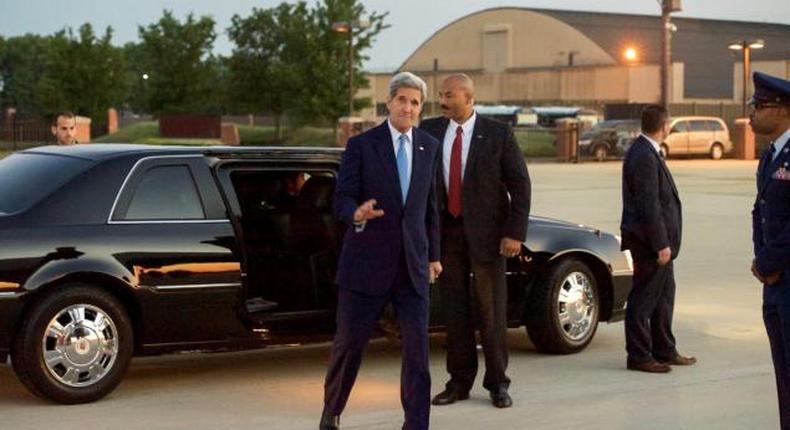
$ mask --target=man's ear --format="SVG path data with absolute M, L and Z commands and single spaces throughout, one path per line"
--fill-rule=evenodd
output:
M 52 127 L 51 125 L 51 134 L 52 132 L 53 136 L 56 136 L 57 134 L 57 128 L 54 124 Z

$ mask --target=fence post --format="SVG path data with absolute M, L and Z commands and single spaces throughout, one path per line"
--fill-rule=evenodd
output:
M 16 151 L 16 132 L 15 134 L 16 126 L 16 108 L 7 108 L 5 114 L 5 132 L 3 138 L 5 140 L 10 140 L 12 143 L 12 147 L 13 151 Z

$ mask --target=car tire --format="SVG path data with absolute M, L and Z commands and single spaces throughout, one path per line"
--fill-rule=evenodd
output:
M 544 353 L 567 354 L 578 352 L 584 349 L 593 339 L 599 321 L 600 309 L 600 300 L 596 280 L 588 266 L 580 260 L 569 258 L 552 265 L 546 274 L 537 280 L 530 295 L 525 323 L 527 332 L 537 350 Z
M 600 162 L 605 160 L 607 156 L 607 149 L 605 145 L 597 145 L 594 150 L 593 153 L 595 160 Z
M 12 348 L 12 366 L 20 381 L 34 394 L 61 404 L 75 404 L 91 402 L 106 396 L 119 384 L 129 365 L 134 349 L 133 332 L 128 315 L 123 306 L 114 296 L 93 286 L 80 283 L 60 285 L 57 290 L 33 302 L 23 321 Z
M 710 153 L 710 158 L 714 160 L 718 160 L 722 158 L 724 153 L 723 145 L 720 143 L 716 142 L 711 146 Z
M 668 146 L 664 143 L 663 142 L 660 146 L 660 151 L 663 156 L 664 159 L 668 159 L 669 155 L 670 155 Z

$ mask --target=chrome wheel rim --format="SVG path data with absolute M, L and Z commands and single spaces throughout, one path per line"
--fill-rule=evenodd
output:
M 593 329 L 593 324 L 596 311 L 594 293 L 590 279 L 583 272 L 572 272 L 566 276 L 560 287 L 558 297 L 558 319 L 561 330 L 565 337 L 572 341 L 580 341 L 585 339 Z
M 47 325 L 42 341 L 43 361 L 51 376 L 64 385 L 77 388 L 93 385 L 105 377 L 114 364 L 118 354 L 118 332 L 115 324 L 108 314 L 98 307 L 86 304 L 76 304 L 61 310 Z
M 598 147 L 595 151 L 595 156 L 597 160 L 601 161 L 605 159 L 606 157 L 606 149 L 602 147 Z
M 712 158 L 715 159 L 719 159 L 723 156 L 723 152 L 722 148 L 718 145 L 714 145 L 712 149 Z

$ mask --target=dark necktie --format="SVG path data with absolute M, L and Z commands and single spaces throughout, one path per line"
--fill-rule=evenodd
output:
M 769 145 L 771 156 L 771 161 L 775 160 L 776 156 L 777 156 L 776 151 L 775 142 L 771 142 Z
M 448 211 L 452 216 L 457 217 L 461 215 L 462 211 L 462 142 L 463 131 L 460 126 L 457 129 L 451 152 L 449 176 L 448 201 Z

